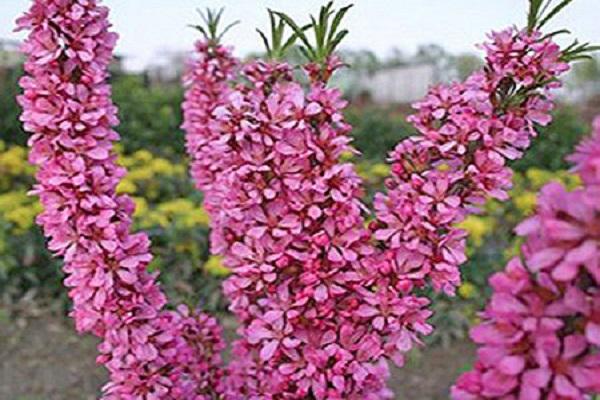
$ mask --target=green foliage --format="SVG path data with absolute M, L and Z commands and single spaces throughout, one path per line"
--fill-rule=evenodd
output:
M 350 32 L 346 29 L 339 29 L 343 18 L 353 5 L 351 4 L 336 11 L 333 7 L 333 1 L 331 1 L 321 8 L 318 17 L 310 16 L 311 22 L 308 26 L 314 32 L 314 44 L 310 41 L 305 33 L 307 28 L 296 23 L 292 18 L 285 14 L 280 12 L 275 12 L 285 23 L 289 25 L 301 42 L 300 50 L 308 60 L 323 65 L 328 57 L 334 52 L 344 38 Z
M 0 139 L 6 142 L 23 145 L 26 143 L 27 137 L 18 118 L 21 112 L 16 100 L 16 96 L 20 93 L 17 82 L 22 74 L 22 69 L 10 70 L 0 73 Z
M 224 7 L 218 10 L 219 11 L 207 8 L 205 13 L 201 10 L 197 10 L 201 17 L 205 25 L 193 25 L 191 26 L 200 32 L 212 45 L 216 45 L 220 43 L 222 38 L 231 28 L 240 23 L 240 21 L 235 21 L 229 24 L 221 31 L 219 31 L 221 19 L 224 11 Z
M 122 138 L 121 142 L 125 153 L 131 153 L 139 149 L 146 149 L 154 154 L 176 160 L 184 157 L 184 136 L 180 130 L 180 126 L 182 121 L 180 107 L 183 97 L 183 91 L 179 86 L 153 87 L 146 85 L 142 76 L 132 75 L 124 75 L 115 78 L 113 84 L 113 98 L 119 109 L 119 115 L 121 122 L 118 130 Z
M 277 15 L 274 11 L 268 10 L 270 20 L 271 34 L 271 39 L 269 40 L 264 32 L 260 29 L 256 29 L 260 36 L 266 48 L 266 57 L 273 60 L 283 60 L 287 52 L 294 44 L 298 36 L 296 33 L 292 33 L 284 42 L 284 36 L 286 24 L 282 18 Z M 305 30 L 309 27 L 306 26 L 301 29 Z
M 362 154 L 362 158 L 368 160 L 385 161 L 388 152 L 392 150 L 399 141 L 408 136 L 414 134 L 414 129 L 407 123 L 405 114 L 400 113 L 393 110 L 371 107 L 364 108 L 350 107 L 345 114 L 347 121 L 354 127 L 351 134 L 354 140 L 354 145 Z
M 572 152 L 576 145 L 588 132 L 589 128 L 582 120 L 575 109 L 565 106 L 561 106 L 553 115 L 553 120 L 550 126 L 538 128 L 540 133 L 538 138 L 534 139 L 532 146 L 527 152 L 525 157 L 513 164 L 513 168 L 520 172 L 524 172 L 530 168 L 537 167 L 553 171 L 565 169 L 569 169 L 569 164 L 565 161 L 565 157 Z

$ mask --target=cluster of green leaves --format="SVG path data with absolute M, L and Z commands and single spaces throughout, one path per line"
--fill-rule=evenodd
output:
M 314 43 L 311 42 L 305 32 L 307 28 L 298 24 L 290 17 L 286 14 L 281 12 L 275 12 L 282 20 L 290 26 L 302 43 L 300 50 L 305 57 L 310 61 L 323 64 L 327 59 L 336 49 L 349 32 L 347 29 L 340 30 L 340 26 L 344 17 L 353 5 L 351 4 L 341 8 L 336 11 L 333 7 L 333 1 L 331 1 L 321 8 L 318 17 L 311 14 L 310 17 L 311 23 L 307 26 L 311 28 L 314 34 Z
M 527 28 L 529 32 L 540 31 L 555 17 L 564 9 L 574 1 L 572 0 L 561 0 L 557 2 L 553 0 L 529 0 L 530 4 L 527 21 Z M 581 44 L 578 40 L 574 40 L 571 44 L 562 51 L 562 59 L 566 62 L 570 62 L 583 59 L 590 59 L 593 52 L 600 50 L 600 46 L 595 46 L 588 42 Z M 566 29 L 561 29 L 543 36 L 547 37 L 571 33 Z
M 214 10 L 208 7 L 205 12 L 199 9 L 197 11 L 200 15 L 205 25 L 190 25 L 200 32 L 211 44 L 216 45 L 220 43 L 223 37 L 231 28 L 240 23 L 240 21 L 235 21 L 227 25 L 223 30 L 219 31 L 221 20 L 224 11 L 224 7 L 218 10 Z
M 542 29 L 548 22 L 562 11 L 566 7 L 574 0 L 561 0 L 551 8 L 553 0 L 530 0 L 530 6 L 528 14 L 528 21 L 527 27 L 529 32 Z
M 120 75 L 113 78 L 113 99 L 119 109 L 120 124 L 118 130 L 121 135 L 121 143 L 125 153 L 131 153 L 139 149 L 145 149 L 157 155 L 171 159 L 180 159 L 184 157 L 184 138 L 180 130 L 182 120 L 180 107 L 183 99 L 183 90 L 179 85 L 154 87 L 149 85 L 143 75 Z
M 276 60 L 282 60 L 295 43 L 298 36 L 296 33 L 292 33 L 288 38 L 284 40 L 284 36 L 286 24 L 283 19 L 278 17 L 277 13 L 270 9 L 268 10 L 271 30 L 271 39 L 269 40 L 264 32 L 257 28 L 256 30 L 259 34 L 265 46 L 267 59 Z M 308 25 L 301 28 L 303 31 L 308 29 Z

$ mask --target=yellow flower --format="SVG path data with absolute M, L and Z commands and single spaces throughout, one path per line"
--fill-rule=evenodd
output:
M 486 235 L 489 232 L 493 229 L 494 225 L 493 219 L 472 215 L 465 219 L 462 223 L 458 224 L 458 227 L 467 231 L 468 232 L 470 241 L 477 247 L 481 246 Z
M 380 177 L 384 178 L 388 176 L 390 172 L 390 168 L 389 165 L 382 163 L 377 163 L 371 166 L 371 174 L 376 177 Z
M 353 152 L 349 151 L 345 151 L 341 153 L 340 158 L 341 161 L 344 162 L 350 161 L 355 155 Z
M 20 234 L 25 232 L 33 226 L 35 218 L 39 211 L 39 209 L 32 204 L 27 206 L 17 207 L 5 214 L 5 219 L 15 225 L 14 233 Z
M 137 161 L 146 163 L 152 160 L 153 156 L 149 151 L 145 150 L 139 150 L 134 153 L 133 153 L 132 157 Z
M 33 166 L 28 163 L 27 158 L 27 150 L 25 147 L 17 146 L 11 146 L 7 150 L 3 144 L 0 154 L 0 175 L 6 176 L 7 175 L 11 176 L 32 175 L 35 170 Z
M 136 193 L 137 189 L 137 187 L 135 183 L 126 177 L 119 184 L 116 189 L 119 194 L 132 194 Z
M 210 274 L 216 277 L 224 277 L 229 275 L 232 272 L 222 264 L 222 257 L 211 255 L 207 261 L 204 265 L 204 269 Z
M 363 179 L 367 181 L 371 178 L 370 173 L 370 164 L 366 162 L 360 162 L 356 164 L 356 171 L 359 176 Z
M 515 205 L 519 211 L 526 215 L 531 214 L 535 209 L 537 202 L 537 197 L 536 193 L 532 192 L 525 192 L 515 196 L 514 201 Z
M 134 201 L 136 207 L 135 208 L 134 217 L 138 217 L 137 218 L 145 216 L 148 212 L 149 209 L 148 204 L 145 198 L 139 197 L 133 197 L 133 201 Z
M 579 175 L 572 174 L 568 172 L 563 172 L 561 178 L 561 180 L 569 191 L 577 188 L 581 186 L 583 184 Z
M 149 210 L 148 205 L 145 201 L 142 205 L 143 209 L 136 213 L 143 227 L 157 226 L 166 227 L 171 225 L 175 225 L 184 228 L 191 228 L 199 225 L 204 226 L 208 226 L 209 222 L 209 217 L 205 210 L 199 205 L 188 199 L 183 198 L 169 201 L 158 204 L 154 209 Z M 136 203 L 139 201 L 136 198 Z
M 151 164 L 151 167 L 153 171 L 157 174 L 168 175 L 174 175 L 175 173 L 175 169 L 173 165 L 168 160 L 160 158 L 156 159 L 154 159 Z
M 528 180 L 532 183 L 533 189 L 537 191 L 540 188 L 553 179 L 553 172 L 535 168 L 531 168 L 526 171 L 526 176 Z
M 469 282 L 465 282 L 458 288 L 458 292 L 461 297 L 465 299 L 469 299 L 474 297 L 477 293 L 478 291 L 476 287 L 476 286 Z
M 195 211 L 195 219 L 197 223 L 205 226 L 208 226 L 210 222 L 210 219 L 207 213 L 204 208 L 205 207 L 201 207 Z
M 153 178 L 154 178 L 154 171 L 150 168 L 148 166 L 145 166 L 137 168 L 132 168 L 129 172 L 127 176 L 129 180 L 136 181 L 142 181 L 149 180 Z
M 1 217 L 13 226 L 13 233 L 18 234 L 22 234 L 33 226 L 36 216 L 42 209 L 37 199 L 26 195 L 26 191 L 15 191 L 0 195 L 0 217 Z

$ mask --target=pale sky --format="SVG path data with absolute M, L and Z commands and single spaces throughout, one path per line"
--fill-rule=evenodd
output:
M 474 45 L 484 39 L 485 33 L 493 29 L 497 30 L 516 23 L 520 26 L 524 24 L 527 0 L 354 0 L 355 7 L 348 14 L 345 25 L 351 31 L 341 46 L 348 49 L 370 49 L 384 57 L 394 47 L 411 54 L 419 44 L 438 43 L 451 52 L 474 51 Z M 242 20 L 240 24 L 226 35 L 225 42 L 234 45 L 240 55 L 261 49 L 262 45 L 255 31 L 256 26 L 268 32 L 267 7 L 286 12 L 301 22 L 307 20 L 309 11 L 315 13 L 326 0 L 148 0 L 103 0 L 111 9 L 111 20 L 120 36 L 117 52 L 125 56 L 127 68 L 138 70 L 157 61 L 171 51 L 185 51 L 191 49 L 198 33 L 186 25 L 198 23 L 200 18 L 194 10 L 207 7 L 218 8 L 225 6 L 225 21 Z M 548 28 L 568 28 L 582 41 L 600 42 L 600 0 L 576 0 Z M 13 34 L 14 19 L 31 4 L 29 0 L 0 0 L 0 38 L 22 39 L 23 33 Z M 337 0 L 337 6 L 348 4 L 348 0 Z

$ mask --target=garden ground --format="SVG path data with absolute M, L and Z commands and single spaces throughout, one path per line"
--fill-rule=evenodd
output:
M 43 313 L 35 317 L 19 318 L 2 321 L 0 325 L 0 399 L 13 400 L 92 400 L 97 398 L 98 391 L 106 378 L 104 371 L 93 362 L 96 355 L 95 341 L 91 336 L 76 336 L 70 320 L 48 313 Z M 391 385 L 400 400 L 435 400 L 448 399 L 448 388 L 457 376 L 471 361 L 474 355 L 474 346 L 465 342 L 458 342 L 447 348 L 433 347 L 412 355 L 408 365 L 402 370 L 394 370 Z

